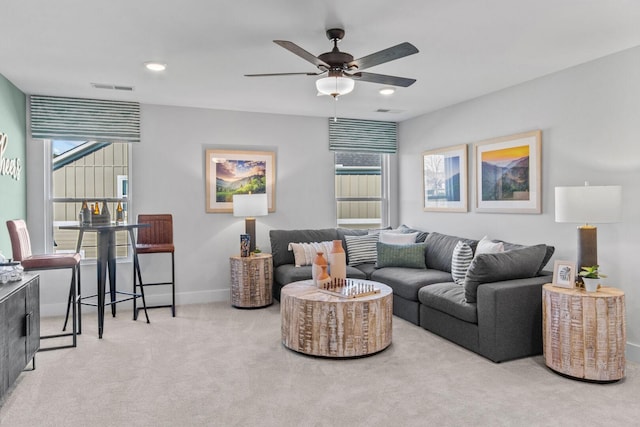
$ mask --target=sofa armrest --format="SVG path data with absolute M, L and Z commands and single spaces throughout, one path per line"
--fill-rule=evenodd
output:
M 478 296 L 477 303 L 480 353 L 494 361 L 498 362 L 542 353 L 542 285 L 550 282 L 552 278 L 546 275 L 529 278 L 481 284 L 478 288 Z

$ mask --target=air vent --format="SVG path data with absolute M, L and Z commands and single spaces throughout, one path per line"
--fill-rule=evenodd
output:
M 135 89 L 131 86 L 127 86 L 110 84 L 95 83 L 91 83 L 91 87 L 98 89 L 116 90 L 123 91 L 132 91 Z
M 403 110 L 397 110 L 380 108 L 376 110 L 375 111 L 375 112 L 384 113 L 398 114 L 403 112 Z

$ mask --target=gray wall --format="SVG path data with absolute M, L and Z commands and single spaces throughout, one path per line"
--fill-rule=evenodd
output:
M 577 256 L 577 224 L 554 223 L 554 186 L 583 185 L 586 180 L 592 185 L 623 185 L 623 200 L 622 223 L 598 225 L 598 255 L 602 270 L 609 275 L 605 284 L 623 289 L 626 295 L 628 358 L 640 361 L 640 290 L 636 279 L 638 243 L 640 239 L 640 200 L 637 186 L 640 181 L 640 121 L 638 117 L 640 110 L 640 47 L 617 54 L 404 122 L 400 123 L 400 220 L 409 225 L 478 239 L 485 235 L 524 244 L 547 243 L 556 246 L 554 259 L 575 260 Z M 473 207 L 475 203 L 473 185 L 473 143 L 495 137 L 527 131 L 542 129 L 542 156 L 543 214 L 537 215 L 474 213 Z M 435 213 L 421 211 L 421 152 L 430 149 L 457 145 L 469 144 L 470 213 Z M 547 267 L 553 269 L 553 259 Z

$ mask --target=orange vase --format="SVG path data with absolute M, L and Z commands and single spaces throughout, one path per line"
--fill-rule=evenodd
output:
M 323 251 L 318 251 L 312 265 L 312 277 L 314 285 L 318 286 L 318 279 L 322 271 L 322 266 L 328 269 L 328 263 L 324 256 Z
M 317 284 L 315 285 L 319 288 L 324 289 L 328 289 L 330 284 L 331 284 L 331 280 L 332 280 L 327 271 L 328 265 L 321 265 L 321 271 L 317 279 Z

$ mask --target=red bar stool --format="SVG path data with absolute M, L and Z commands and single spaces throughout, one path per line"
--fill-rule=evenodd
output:
M 80 291 L 80 263 L 81 257 L 79 253 L 71 254 L 54 254 L 32 255 L 29 233 L 26 224 L 24 220 L 10 220 L 6 222 L 10 237 L 13 255 L 13 260 L 20 262 L 25 271 L 47 270 L 60 269 L 71 269 L 72 273 L 67 308 L 66 319 L 62 330 L 65 332 L 70 308 L 72 308 L 72 332 L 44 336 L 40 336 L 40 339 L 56 338 L 68 336 L 72 336 L 72 343 L 68 345 L 57 346 L 45 348 L 40 348 L 39 352 L 64 348 L 76 347 L 80 312 L 79 304 L 77 304 L 78 295 Z
M 175 248 L 173 242 L 173 223 L 171 214 L 140 214 L 137 218 L 137 224 L 147 223 L 152 225 L 149 227 L 139 228 L 135 247 L 134 264 L 134 283 L 133 292 L 136 293 L 138 286 L 143 293 L 143 287 L 152 286 L 171 285 L 172 296 L 172 300 L 171 304 L 149 306 L 147 305 L 146 309 L 163 308 L 171 308 L 173 317 L 175 317 L 175 271 L 174 254 Z M 151 283 L 143 283 L 138 256 L 144 254 L 158 254 L 161 253 L 171 253 L 171 281 Z M 136 308 L 136 301 L 134 298 L 134 320 L 137 319 L 138 312 L 141 308 Z

